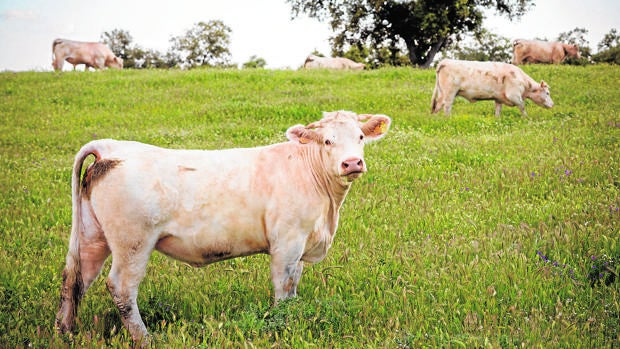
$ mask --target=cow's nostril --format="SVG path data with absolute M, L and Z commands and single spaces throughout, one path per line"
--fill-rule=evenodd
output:
M 343 165 L 344 168 L 348 168 L 349 166 L 350 165 L 346 162 L 344 162 Z

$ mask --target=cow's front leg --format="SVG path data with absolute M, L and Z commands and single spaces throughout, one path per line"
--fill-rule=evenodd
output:
M 294 247 L 290 246 L 286 248 L 283 247 L 271 252 L 271 277 L 275 293 L 275 300 L 276 304 L 280 300 L 296 296 L 297 290 L 296 292 L 297 286 L 300 280 L 303 269 L 303 261 L 300 260 L 303 252 L 303 245 L 299 247 Z

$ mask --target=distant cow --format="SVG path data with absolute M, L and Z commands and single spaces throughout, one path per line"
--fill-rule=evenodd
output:
M 331 245 L 338 226 L 339 212 L 353 181 L 368 171 L 363 156 L 364 144 L 385 136 L 392 120 L 385 115 L 361 115 L 341 111 L 325 113 L 321 120 L 307 125 L 294 125 L 286 131 L 288 142 L 253 148 L 239 148 L 223 150 L 172 150 L 136 142 L 106 139 L 93 141 L 83 146 L 76 155 L 72 173 L 72 228 L 63 276 L 60 307 L 56 319 L 56 328 L 63 333 L 72 330 L 79 302 L 99 272 L 110 253 L 112 260 L 107 286 L 118 309 L 123 323 L 135 341 L 143 341 L 148 333 L 137 306 L 137 294 L 150 254 L 155 250 L 194 266 L 200 266 L 235 257 L 264 253 L 271 255 L 271 276 L 276 301 L 296 295 L 304 261 L 314 263 L 323 259 Z M 82 164 L 92 154 L 95 159 L 82 176 Z
M 503 105 L 517 106 L 523 115 L 527 115 L 524 108 L 525 99 L 529 98 L 537 104 L 550 109 L 554 105 L 550 96 L 549 87 L 544 81 L 538 83 L 517 67 L 511 64 L 496 62 L 482 62 L 445 59 L 440 62 L 436 70 L 436 82 L 432 98 L 431 112 L 436 114 L 442 107 L 446 115 L 450 114 L 452 104 L 456 96 L 461 96 L 472 102 L 480 100 L 494 100 L 496 105 L 495 115 L 499 116 Z
M 559 64 L 567 57 L 572 57 L 577 59 L 581 58 L 578 46 L 573 44 L 567 44 L 559 42 L 551 42 L 536 40 L 530 40 L 518 39 L 513 42 L 513 57 L 512 64 L 519 65 L 527 63 L 548 63 Z
M 53 53 L 52 56 L 53 60 L 52 65 L 57 72 L 62 69 L 65 60 L 73 65 L 74 71 L 77 64 L 85 64 L 87 70 L 90 67 L 97 69 L 103 69 L 107 67 L 123 69 L 123 60 L 115 55 L 108 46 L 102 43 L 94 42 L 84 42 L 62 39 L 55 39 L 52 48 Z
M 309 55 L 306 60 L 304 64 L 304 69 L 325 69 L 348 70 L 346 69 L 355 70 L 363 70 L 365 66 L 363 63 L 358 63 L 351 60 L 347 58 L 341 57 L 321 57 L 314 55 Z

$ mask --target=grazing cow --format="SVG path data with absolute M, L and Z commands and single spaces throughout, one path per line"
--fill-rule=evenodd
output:
M 538 83 L 517 67 L 509 63 L 467 61 L 444 59 L 438 65 L 436 71 L 436 82 L 432 98 L 431 112 L 436 113 L 443 107 L 445 115 L 449 115 L 456 95 L 461 96 L 472 102 L 480 100 L 494 100 L 496 105 L 495 115 L 499 116 L 503 105 L 518 106 L 523 115 L 527 115 L 524 108 L 526 98 L 533 100 L 536 104 L 549 108 L 553 107 L 553 102 L 550 96 L 549 87 L 544 81 Z
M 147 332 L 136 303 L 138 287 L 143 277 L 150 254 L 155 250 L 194 266 L 200 266 L 235 257 L 263 253 L 271 254 L 271 275 L 276 301 L 295 296 L 302 272 L 304 261 L 314 263 L 323 259 L 331 245 L 338 225 L 339 211 L 353 181 L 367 171 L 363 150 L 365 143 L 383 137 L 387 132 L 392 119 L 383 115 L 361 115 L 342 111 L 325 113 L 323 118 L 306 126 L 294 125 L 285 132 L 290 141 L 261 147 L 220 150 L 172 150 L 135 142 L 106 139 L 93 141 L 83 146 L 76 155 L 72 175 L 72 228 L 63 276 L 60 307 L 56 319 L 56 329 L 63 334 L 72 329 L 80 300 L 100 271 L 110 253 L 113 261 L 106 284 L 120 313 L 122 321 L 135 341 L 148 341 Z M 83 162 L 91 155 L 95 161 L 82 174 Z
M 347 69 L 354 70 L 363 70 L 365 66 L 363 63 L 358 63 L 351 60 L 347 58 L 341 57 L 321 57 L 314 55 L 309 55 L 306 60 L 304 64 L 304 69 L 324 69 L 347 70 Z
M 548 63 L 559 64 L 567 57 L 572 57 L 577 59 L 581 58 L 578 46 L 573 44 L 567 44 L 559 42 L 551 42 L 536 40 L 530 40 L 518 39 L 513 42 L 513 55 L 512 64 L 519 65 L 527 63 Z
M 87 70 L 90 67 L 97 69 L 103 69 L 107 67 L 123 69 L 123 60 L 115 55 L 108 46 L 102 43 L 94 42 L 84 42 L 62 39 L 56 39 L 53 43 L 52 50 L 53 52 L 52 57 L 54 70 L 58 71 L 62 69 L 65 60 L 73 65 L 74 71 L 78 64 L 85 64 Z

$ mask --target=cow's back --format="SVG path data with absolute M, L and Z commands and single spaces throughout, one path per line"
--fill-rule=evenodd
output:
M 441 84 L 454 84 L 463 89 L 472 88 L 477 88 L 481 85 L 488 85 L 495 88 L 502 83 L 502 78 L 504 75 L 514 73 L 514 66 L 500 62 L 489 62 L 467 61 L 446 59 L 441 61 L 437 68 L 437 76 Z
M 513 64 L 534 63 L 559 63 L 565 58 L 564 49 L 561 42 L 550 42 L 539 40 L 530 40 L 518 39 L 514 41 L 513 48 Z

